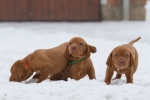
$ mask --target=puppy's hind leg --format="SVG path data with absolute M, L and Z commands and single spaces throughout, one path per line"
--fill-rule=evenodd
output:
M 51 70 L 50 67 L 46 67 L 48 66 L 44 67 L 43 67 L 41 71 L 40 70 L 41 74 L 38 81 L 35 83 L 39 83 L 42 82 L 42 81 L 47 79 L 49 75 Z
M 115 78 L 113 80 L 117 79 L 121 79 L 122 74 L 119 74 L 117 73 Z
M 39 78 L 41 74 L 42 73 L 38 72 L 31 78 L 34 79 L 39 79 Z

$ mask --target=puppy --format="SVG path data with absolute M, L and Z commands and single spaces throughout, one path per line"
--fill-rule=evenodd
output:
M 116 71 L 116 73 L 117 73 L 115 78 L 113 79 L 120 79 L 123 73 L 124 74 L 125 74 L 127 80 L 126 83 L 133 83 L 133 75 L 136 71 L 138 66 L 138 53 L 134 46 L 133 45 L 134 43 L 138 41 L 141 37 L 138 38 L 132 41 L 127 44 L 124 44 L 113 49 L 108 58 L 106 64 L 107 65 L 106 74 L 104 82 L 108 85 L 111 83 L 111 79 L 113 75 L 114 71 Z
M 69 41 L 69 43 L 67 49 L 67 58 L 69 59 L 69 63 L 67 67 L 60 72 L 56 74 L 52 75 L 50 75 L 49 79 L 52 80 L 63 80 L 67 81 L 67 78 L 76 79 L 74 80 L 79 80 L 87 75 L 89 76 L 89 79 L 96 79 L 95 72 L 92 62 L 91 58 L 90 60 L 90 55 L 91 53 L 95 53 L 96 51 L 96 47 L 90 45 L 86 43 L 86 41 L 80 37 L 75 37 L 73 38 Z
M 18 82 L 24 81 L 30 77 L 33 73 L 34 72 L 39 72 L 41 73 L 37 73 L 32 77 L 34 78 L 38 78 L 38 81 L 35 83 L 39 83 L 46 79 L 47 79 L 50 74 L 55 74 L 61 71 L 67 66 L 68 62 L 67 54 L 66 49 L 67 51 L 68 42 L 66 42 L 56 47 L 49 49 L 42 49 L 36 50 L 32 53 L 27 56 L 23 59 L 21 60 L 17 60 L 12 66 L 10 71 L 11 73 L 11 77 L 10 75 L 9 81 L 13 81 Z

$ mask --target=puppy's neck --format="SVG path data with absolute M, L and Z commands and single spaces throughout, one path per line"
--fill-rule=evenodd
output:
M 26 57 L 21 61 L 26 65 L 24 66 L 32 72 L 34 71 L 30 64 L 29 65 L 28 57 L 28 56 Z

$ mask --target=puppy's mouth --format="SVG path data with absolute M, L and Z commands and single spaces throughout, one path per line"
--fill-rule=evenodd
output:
M 79 58 L 85 57 L 83 56 L 78 55 L 75 53 L 69 53 L 72 57 Z
M 120 70 L 128 68 L 124 65 L 116 65 L 116 69 L 119 70 Z
M 74 57 L 80 57 L 79 51 L 70 49 L 69 51 L 70 52 L 68 53 Z
M 119 70 L 123 69 L 126 69 L 127 68 L 127 64 L 125 60 L 119 60 L 117 64 L 115 65 L 117 70 L 121 69 Z
M 127 67 L 121 66 L 120 66 L 116 69 L 118 70 L 125 69 Z
M 76 46 L 72 46 L 68 48 L 69 54 L 73 57 L 75 57 L 80 58 L 85 56 L 85 54 L 83 54 L 83 52 L 79 50 Z
M 10 76 L 9 81 L 20 82 L 21 82 L 21 79 L 19 79 L 14 76 Z
M 78 52 L 75 50 L 69 50 L 69 53 L 72 54 L 76 54 Z

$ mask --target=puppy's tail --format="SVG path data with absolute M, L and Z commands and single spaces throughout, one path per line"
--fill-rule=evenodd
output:
M 132 45 L 140 39 L 141 37 L 136 38 L 138 39 L 132 40 L 131 42 L 127 43 Z

